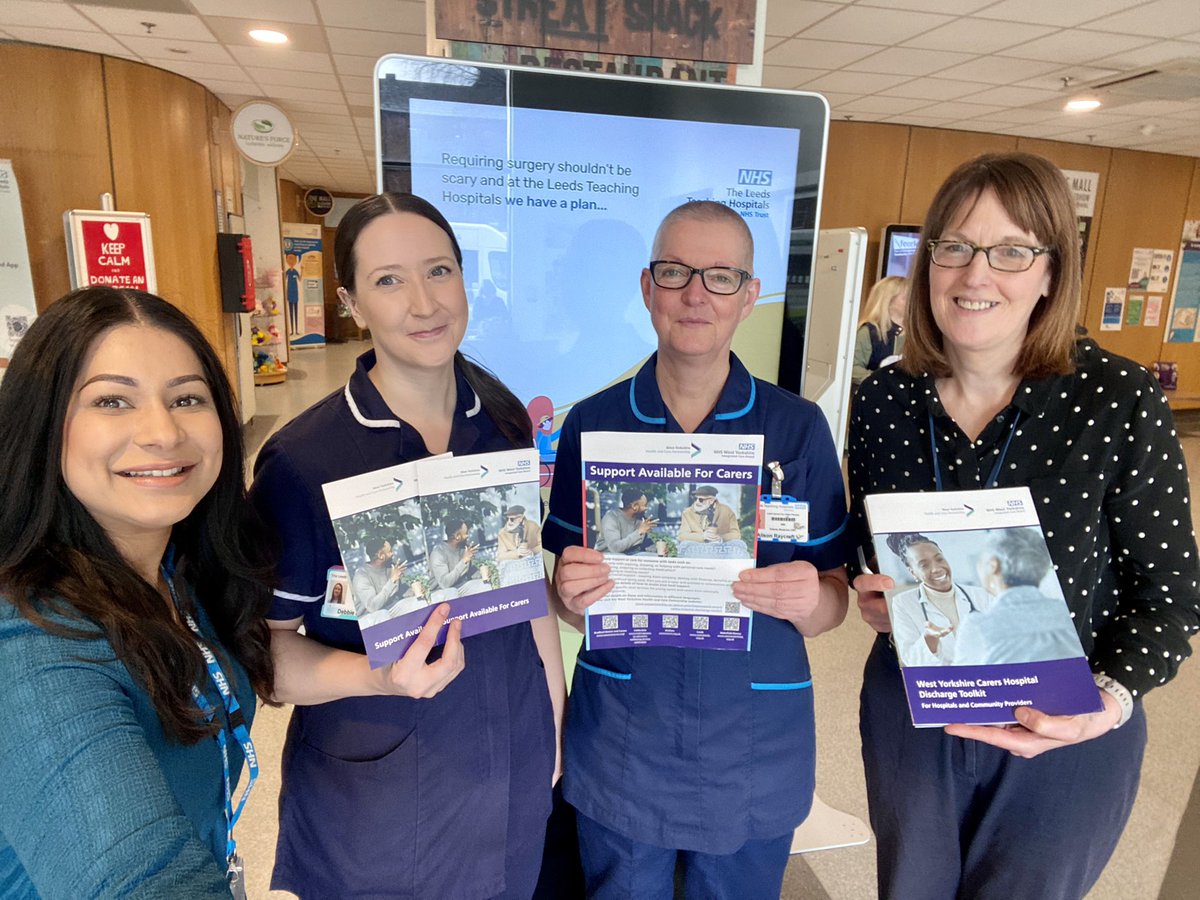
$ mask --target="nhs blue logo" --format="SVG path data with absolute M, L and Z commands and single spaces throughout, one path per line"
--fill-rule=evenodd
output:
M 741 185 L 769 187 L 772 183 L 772 170 L 758 169 L 739 169 L 737 183 Z

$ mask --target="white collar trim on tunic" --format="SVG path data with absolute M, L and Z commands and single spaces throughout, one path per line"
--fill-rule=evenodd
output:
M 363 415 L 354 398 L 350 389 L 350 381 L 345 384 L 343 393 L 348 407 L 355 420 L 361 425 L 370 428 L 400 428 L 401 422 L 397 419 L 369 419 Z M 482 408 L 481 400 L 476 392 L 471 387 L 474 402 L 471 408 L 464 413 L 467 418 L 474 417 Z

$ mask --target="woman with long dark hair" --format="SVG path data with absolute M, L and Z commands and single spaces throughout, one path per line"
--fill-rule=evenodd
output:
M 225 896 L 241 886 L 231 828 L 241 807 L 232 795 L 246 755 L 254 757 L 247 730 L 255 710 L 254 692 L 269 696 L 274 690 L 268 631 L 261 620 L 270 597 L 264 581 L 270 572 L 245 494 L 240 424 L 220 361 L 193 323 L 170 303 L 149 294 L 94 286 L 68 294 L 40 316 L 20 343 L 0 387 L 0 603 L 0 772 L 0 893 L 6 897 Z
M 450 615 L 448 603 L 434 607 L 421 634 L 401 659 L 381 669 L 369 669 L 358 624 L 321 615 L 328 570 L 342 563 L 321 488 L 324 483 L 447 451 L 457 455 L 532 446 L 531 426 L 523 406 L 501 383 L 459 353 L 468 313 L 459 246 L 446 219 L 429 203 L 412 195 L 385 193 L 362 200 L 341 219 L 334 247 L 340 295 L 361 327 L 370 329 L 374 348 L 361 356 L 348 384 L 304 412 L 268 441 L 258 458 L 252 496 L 282 538 L 284 554 L 270 619 L 278 678 L 276 699 L 295 704 L 283 757 L 279 839 L 272 886 L 306 897 L 530 897 L 537 880 L 556 764 L 556 731 L 565 695 L 556 622 L 552 615 L 460 640 L 460 621 L 451 623 L 444 647 L 433 648 L 434 637 Z

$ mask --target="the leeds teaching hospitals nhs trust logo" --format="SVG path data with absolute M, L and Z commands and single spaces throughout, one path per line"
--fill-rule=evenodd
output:
M 772 185 L 772 181 L 773 171 L 768 169 L 752 169 L 744 168 L 738 170 L 737 184 L 744 186 L 769 187 Z

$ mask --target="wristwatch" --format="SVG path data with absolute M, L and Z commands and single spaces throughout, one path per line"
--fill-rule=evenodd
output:
M 1132 715 L 1134 704 L 1133 698 L 1128 689 L 1114 679 L 1107 675 L 1094 673 L 1094 682 L 1098 688 L 1116 699 L 1120 705 L 1121 713 L 1120 720 L 1112 727 L 1118 728 L 1125 724 Z

